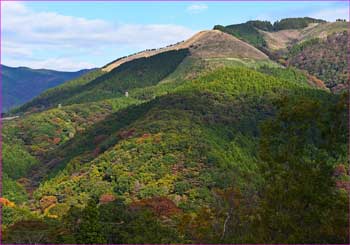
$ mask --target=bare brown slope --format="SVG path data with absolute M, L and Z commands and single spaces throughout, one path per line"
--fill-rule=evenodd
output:
M 349 22 L 329 22 L 325 23 L 315 23 L 309 24 L 309 26 L 303 29 L 298 30 L 294 29 L 290 30 L 283 30 L 275 32 L 268 32 L 259 30 L 263 35 L 269 49 L 272 50 L 278 50 L 285 49 L 289 46 L 293 44 L 302 42 L 311 39 L 315 38 L 326 39 L 328 35 L 335 33 L 343 32 L 343 31 L 347 30 L 349 26 Z
M 115 68 L 126 62 L 136 59 L 144 57 L 149 57 L 154 55 L 172 50 L 176 50 L 188 48 L 190 51 L 190 55 L 194 57 L 205 58 L 248 58 L 260 60 L 269 58 L 265 54 L 254 47 L 230 35 L 217 30 L 212 30 L 208 31 L 203 31 L 199 32 L 190 38 L 183 42 L 174 45 L 159 49 L 143 51 L 136 54 L 115 61 L 109 64 L 101 69 L 105 71 L 110 71 Z
M 301 31 L 299 30 L 280 30 L 282 31 L 272 32 L 260 31 L 264 36 L 264 38 L 267 44 L 267 47 L 271 50 L 275 50 L 284 49 L 288 47 L 292 42 L 296 42 L 300 39 L 301 35 Z

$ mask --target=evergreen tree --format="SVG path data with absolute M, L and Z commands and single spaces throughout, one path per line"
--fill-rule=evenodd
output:
M 95 201 L 91 199 L 88 203 L 88 204 L 81 214 L 81 222 L 78 229 L 76 236 L 76 239 L 78 243 L 90 244 L 99 244 L 106 243 L 106 240 L 103 235 L 103 228 L 100 222 L 100 214 L 97 206 Z

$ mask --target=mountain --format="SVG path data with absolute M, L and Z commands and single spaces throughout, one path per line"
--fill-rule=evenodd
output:
M 325 39 L 317 38 L 311 39 L 291 48 L 286 60 L 287 64 L 305 70 L 323 80 L 327 86 L 335 92 L 346 89 L 348 84 L 348 70 L 346 58 L 347 50 L 347 42 L 349 33 L 346 31 L 329 35 Z
M 0 200 L 3 210 L 4 243 L 56 243 L 60 244 L 179 243 L 349 243 L 348 200 L 350 178 L 347 163 L 347 90 L 334 94 L 312 69 L 297 64 L 300 49 L 312 61 L 318 54 L 307 49 L 326 47 L 314 41 L 312 35 L 335 45 L 343 38 L 341 30 L 322 39 L 323 31 L 328 23 L 303 18 L 299 20 L 281 21 L 277 31 L 266 22 L 254 22 L 254 28 L 263 38 L 283 31 L 286 38 L 275 46 L 284 48 L 272 49 L 267 38 L 264 48 L 255 46 L 240 36 L 218 30 L 202 31 L 185 41 L 160 49 L 148 50 L 120 58 L 70 81 L 48 90 L 8 114 L 18 117 L 3 122 L 3 196 Z M 285 25 L 305 34 L 305 39 L 298 41 L 292 38 Z M 345 57 L 336 55 L 340 62 Z M 297 48 L 305 43 L 307 48 Z
M 217 25 L 213 28 L 227 33 L 237 37 L 261 49 L 265 48 L 269 46 L 269 42 L 266 37 L 266 33 L 278 33 L 285 32 L 285 30 L 292 31 L 294 32 L 299 30 L 300 31 L 308 28 L 311 26 L 322 24 L 326 24 L 327 22 L 323 20 L 305 17 L 303 18 L 289 18 L 283 19 L 272 24 L 268 21 L 261 21 L 257 20 L 239 24 L 225 26 Z M 278 42 L 284 42 L 281 40 L 274 40 Z
M 220 30 L 247 42 L 253 45 L 267 54 L 272 59 L 284 65 L 296 67 L 305 71 L 321 80 L 330 89 L 335 92 L 340 92 L 348 89 L 347 77 L 347 69 L 345 56 L 347 48 L 348 24 L 345 20 L 340 19 L 335 22 L 327 22 L 322 20 L 309 18 L 288 18 L 277 21 L 273 24 L 267 21 L 250 21 L 240 24 L 225 26 L 216 25 L 214 29 Z
M 148 50 L 116 60 L 100 69 L 89 73 L 76 80 L 71 81 L 62 85 L 47 91 L 36 98 L 32 101 L 15 110 L 15 112 L 22 112 L 56 106 L 59 104 L 65 105 L 85 102 L 98 101 L 102 99 L 123 97 L 126 91 L 137 88 L 142 88 L 154 85 L 160 82 L 177 69 L 183 63 L 192 63 L 194 66 L 200 62 L 216 62 L 222 60 L 226 60 L 230 62 L 243 59 L 257 61 L 261 63 L 272 63 L 265 54 L 248 44 L 230 35 L 214 30 L 209 31 L 202 31 L 185 41 L 171 46 L 156 50 Z
M 25 67 L 12 67 L 1 65 L 2 76 L 3 96 L 3 103 L 2 101 L 3 111 L 5 112 L 15 107 L 25 103 L 29 101 L 43 92 L 48 89 L 59 85 L 69 80 L 79 77 L 84 74 L 90 70 L 82 70 L 75 72 L 66 72 L 43 69 L 32 69 Z
M 143 51 L 126 57 L 121 58 L 106 65 L 103 69 L 105 71 L 110 71 L 115 68 L 126 62 L 143 57 L 148 57 L 169 51 L 184 49 L 189 49 L 191 57 L 192 56 L 203 58 L 223 58 L 228 57 L 245 58 L 266 59 L 266 55 L 259 51 L 251 47 L 250 45 L 222 32 L 214 30 L 208 31 L 202 31 L 196 34 L 192 37 L 185 41 L 163 48 Z

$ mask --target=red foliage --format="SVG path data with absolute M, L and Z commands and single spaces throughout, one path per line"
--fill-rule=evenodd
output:
M 150 137 L 152 135 L 150 134 L 146 133 L 142 135 L 142 138 L 145 139 Z
M 136 143 L 140 144 L 144 143 L 145 139 L 149 138 L 150 136 L 151 138 L 151 134 L 146 133 L 144 134 L 139 138 L 137 139 Z
M 112 194 L 102 194 L 99 199 L 99 201 L 101 204 L 105 204 L 111 202 L 112 202 L 117 198 Z
M 181 208 L 180 210 L 173 201 L 165 197 L 152 197 L 152 198 L 140 200 L 141 201 L 134 202 L 130 204 L 130 209 L 133 210 L 139 210 L 143 208 L 148 208 L 154 212 L 157 216 L 164 216 L 168 217 L 181 212 Z
M 350 193 L 350 181 L 337 181 L 336 184 L 337 188 L 341 189 L 345 189 L 346 191 Z
M 61 138 L 55 137 L 53 140 L 53 142 L 54 144 L 58 144 L 61 140 Z
M 122 139 L 126 139 L 131 137 L 135 133 L 135 129 L 130 129 L 132 130 L 123 131 L 119 132 L 118 136 Z
M 340 165 L 337 165 L 334 171 L 334 174 L 333 175 L 337 177 L 340 176 L 344 175 L 346 174 L 346 170 L 344 165 L 342 164 L 338 164 Z

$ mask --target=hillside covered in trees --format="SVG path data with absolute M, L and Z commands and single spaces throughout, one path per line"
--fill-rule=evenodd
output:
M 330 89 L 334 92 L 338 92 L 347 89 L 347 58 L 346 60 L 348 29 L 349 22 L 339 19 L 335 22 L 328 22 L 318 19 L 305 17 L 303 18 L 287 18 L 273 23 L 266 21 L 249 21 L 245 23 L 225 26 L 217 25 L 213 28 L 225 32 L 251 44 L 265 53 L 272 59 L 285 66 L 289 66 L 296 67 L 303 70 L 321 80 Z
M 3 194 L 1 198 L 3 243 L 103 244 L 136 243 L 321 243 L 349 244 L 349 212 L 350 174 L 347 162 L 347 137 L 348 133 L 347 90 L 331 91 L 328 77 L 341 79 L 345 56 L 340 55 L 345 33 L 330 34 L 327 38 L 309 39 L 310 32 L 303 33 L 305 38 L 288 44 L 283 50 L 270 50 L 265 32 L 277 33 L 292 28 L 305 31 L 304 27 L 323 28 L 330 23 L 308 18 L 282 20 L 273 24 L 261 21 L 252 21 L 233 27 L 200 33 L 180 44 L 182 48 L 162 51 L 147 57 L 131 58 L 110 70 L 98 69 L 47 91 L 8 114 L 20 117 L 3 122 Z M 331 57 L 331 52 L 338 65 L 335 73 L 324 62 L 313 64 L 320 57 Z M 338 54 L 324 49 L 331 42 Z

